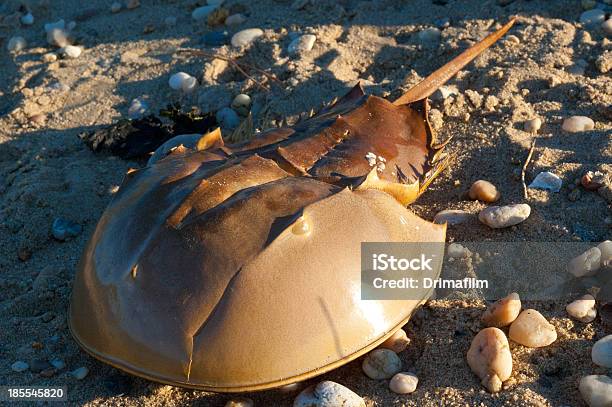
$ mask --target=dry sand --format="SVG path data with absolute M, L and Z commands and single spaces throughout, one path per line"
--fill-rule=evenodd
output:
M 176 48 L 201 48 L 206 26 L 190 19 L 196 1 L 143 1 L 141 7 L 111 15 L 109 1 L 61 1 L 31 2 L 36 21 L 32 27 L 15 27 L 9 14 L 17 9 L 17 0 L 0 4 L 0 338 L 0 385 L 68 385 L 70 405 L 223 405 L 230 396 L 164 386 L 128 376 L 85 355 L 71 338 L 66 325 L 66 312 L 72 280 L 81 251 L 126 170 L 140 164 L 92 152 L 76 137 L 80 132 L 99 128 L 126 116 L 131 99 L 144 96 L 153 113 L 175 101 L 207 111 L 227 105 L 235 94 L 246 92 L 254 99 L 257 126 L 272 126 L 285 116 L 294 121 L 298 114 L 344 93 L 360 79 L 369 93 L 396 96 L 513 15 L 519 16 L 510 38 L 501 41 L 465 69 L 452 83 L 463 92 L 471 88 L 484 97 L 493 95 L 501 102 L 494 109 L 476 108 L 462 95 L 454 102 L 432 103 L 442 113 L 432 118 L 440 140 L 455 136 L 449 150 L 457 156 L 451 167 L 440 176 L 412 209 L 428 220 L 441 209 L 463 209 L 476 214 L 485 205 L 464 200 L 464 194 L 474 180 L 484 178 L 494 182 L 502 193 L 502 203 L 528 202 L 533 212 L 527 221 L 510 229 L 492 230 L 474 220 L 448 230 L 448 241 L 599 241 L 610 237 L 611 203 L 595 192 L 582 191 L 575 202 L 568 199 L 576 178 L 588 170 L 612 171 L 612 78 L 598 69 L 596 60 L 612 47 L 599 28 L 585 30 L 577 21 L 582 11 L 578 0 L 516 1 L 501 7 L 497 1 L 449 1 L 447 5 L 435 5 L 430 1 L 340 1 L 317 0 L 296 12 L 288 1 L 227 1 L 228 8 L 247 14 L 247 21 L 237 28 L 261 27 L 265 36 L 244 52 L 228 47 L 218 50 L 274 72 L 283 82 L 267 94 L 217 59 L 211 63 L 198 58 L 177 57 Z M 590 349 L 595 339 L 605 335 L 601 320 L 586 325 L 568 320 L 564 301 L 530 304 L 548 317 L 558 330 L 559 340 L 545 349 L 529 349 L 513 344 L 514 372 L 504 391 L 494 396 L 485 392 L 464 359 L 485 303 L 477 300 L 452 302 L 434 299 L 405 327 L 413 343 L 400 355 L 405 366 L 419 374 L 418 391 L 405 397 L 390 392 L 385 381 L 372 381 L 363 375 L 358 360 L 312 381 L 327 379 L 343 384 L 364 397 L 368 405 L 392 406 L 476 405 L 583 406 L 576 386 L 581 376 L 606 372 L 590 363 Z M 523 131 L 524 120 L 539 116 L 544 122 L 527 176 L 529 182 L 539 171 L 552 170 L 565 181 L 559 194 L 532 190 L 525 201 L 518 175 L 533 136 Z M 86 49 L 78 59 L 42 62 L 41 55 L 54 50 L 46 44 L 42 24 L 60 19 L 76 21 L 75 38 Z M 68 365 L 49 379 L 30 372 L 14 373 L 10 366 L 16 360 L 59 358 Z M 287 58 L 288 31 L 314 32 L 318 39 L 312 51 L 299 58 Z M 49 234 L 55 217 L 63 217 L 82 224 L 85 231 L 72 241 L 58 242 Z M 168 88 L 168 75 L 180 70 L 191 73 L 202 82 L 197 92 L 182 96 Z M 451 19 L 438 47 L 423 47 L 415 34 L 444 17 Z M 562 118 L 578 114 L 591 117 L 597 123 L 593 131 L 571 134 L 561 131 Z M 249 394 L 258 406 L 290 405 L 296 393 L 265 392 Z M 22 34 L 30 44 L 25 51 L 12 56 L 5 49 L 9 37 Z M 76 381 L 67 372 L 84 365 L 91 371 L 83 381 Z M 587 63 L 583 75 L 569 72 L 579 59 Z M 176 26 L 164 26 L 166 16 L 177 16 Z

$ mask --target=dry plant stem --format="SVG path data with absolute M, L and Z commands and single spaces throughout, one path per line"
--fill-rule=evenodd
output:
M 249 64 L 243 63 L 238 63 L 234 58 L 218 54 L 200 50 L 178 49 L 177 53 L 194 55 L 195 56 L 202 56 L 215 59 L 220 59 L 230 63 L 233 66 L 248 79 L 253 81 L 257 86 L 267 91 L 270 90 L 268 86 L 257 80 L 245 71 L 245 69 L 250 69 L 263 75 L 270 80 L 279 83 L 281 83 L 274 75 L 270 73 Z
M 525 180 L 525 176 L 527 168 L 531 159 L 535 148 L 537 138 L 534 138 L 531 143 L 530 149 L 528 154 L 521 171 L 521 181 L 523 189 L 524 198 L 528 200 L 528 192 Z

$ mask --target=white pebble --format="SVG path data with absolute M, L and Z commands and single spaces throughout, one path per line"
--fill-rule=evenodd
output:
M 540 129 L 542 124 L 542 120 L 538 118 L 533 118 L 535 119 L 528 120 L 525 122 L 524 127 L 525 131 L 531 133 L 537 133 L 539 129 Z
M 419 32 L 418 35 L 419 40 L 426 45 L 430 45 L 439 42 L 441 37 L 441 33 L 439 29 L 438 28 L 430 27 L 432 28 L 427 28 Z
M 110 9 L 112 13 L 118 13 L 122 8 L 122 4 L 119 2 L 113 2 Z
M 395 352 L 388 349 L 379 348 L 372 351 L 364 358 L 362 365 L 362 369 L 365 374 L 372 379 L 376 380 L 387 379 L 391 378 L 392 376 L 401 371 L 402 366 L 401 361 Z
M 447 248 L 447 256 L 450 258 L 466 258 L 470 256 L 471 255 L 471 251 L 465 247 L 457 243 L 451 243 Z
M 600 251 L 600 267 L 607 267 L 611 265 L 612 265 L 612 241 L 608 240 L 606 240 L 598 245 L 597 247 Z
M 20 17 L 20 20 L 23 25 L 32 25 L 34 22 L 34 17 L 31 12 L 30 14 L 28 11 L 28 13 Z
M 225 107 L 216 112 L 216 119 L 219 124 L 222 128 L 229 129 L 235 129 L 240 123 L 240 119 L 237 113 L 233 109 Z
M 593 247 L 584 252 L 580 255 L 572 259 L 568 264 L 568 271 L 573 275 L 578 278 L 583 276 L 590 275 L 599 270 L 601 261 L 601 250 L 597 247 Z
M 29 365 L 25 362 L 21 361 L 17 361 L 11 365 L 11 369 L 16 372 L 21 372 L 25 371 L 29 369 Z
M 139 98 L 135 98 L 137 99 L 133 99 L 128 110 L 128 117 L 131 119 L 136 119 L 140 117 L 144 116 L 148 109 L 148 107 L 147 103 L 143 100 Z
M 196 88 L 197 83 L 197 79 L 188 74 L 184 72 L 179 72 L 172 75 L 169 80 L 169 85 L 172 89 L 176 90 L 180 90 L 184 92 L 189 92 Z
M 559 192 L 562 186 L 562 181 L 560 177 L 555 174 L 551 172 L 546 171 L 538 174 L 529 186 L 529 188 L 548 190 L 555 192 Z
M 15 36 L 10 38 L 7 44 L 7 49 L 12 52 L 18 52 L 22 50 L 27 46 L 27 42 L 26 41 L 23 37 L 19 36 Z
M 481 222 L 492 228 L 504 228 L 519 224 L 527 219 L 530 215 L 531 209 L 528 204 L 514 204 L 516 205 L 498 206 L 492 206 L 484 209 L 479 213 L 478 217 Z
M 591 375 L 581 378 L 579 385 L 579 389 L 583 399 L 588 405 L 590 407 L 608 407 L 612 406 L 612 378 L 604 375 Z
M 594 297 L 588 294 L 579 299 L 574 301 L 566 306 L 566 310 L 569 315 L 573 318 L 577 320 L 585 323 L 589 323 L 593 321 L 596 317 L 597 313 L 596 308 L 596 303 Z
M 256 28 L 252 28 L 244 30 L 238 32 L 232 36 L 231 43 L 234 47 L 244 47 L 252 43 L 256 39 L 264 34 L 263 30 Z
M 77 46 L 70 45 L 66 45 L 59 50 L 59 53 L 66 58 L 74 59 L 78 58 L 81 54 L 82 52 L 82 48 Z
M 314 386 L 310 386 L 301 392 L 294 401 L 293 407 L 365 407 L 365 402 L 361 397 L 346 387 L 334 382 L 328 381 L 324 381 Z
M 293 55 L 298 54 L 312 50 L 313 47 L 316 40 L 316 36 L 311 34 L 307 34 L 298 37 L 291 42 L 288 47 L 288 53 Z
M 416 389 L 418 385 L 418 378 L 415 374 L 407 372 L 401 372 L 394 375 L 390 381 L 389 385 L 389 389 L 395 393 L 400 394 L 408 394 L 413 393 Z
M 53 28 L 47 32 L 47 41 L 50 45 L 54 45 L 60 48 L 70 44 L 69 43 L 68 35 L 65 29 L 59 28 Z
M 509 336 L 513 341 L 522 345 L 533 348 L 541 347 L 550 345 L 557 339 L 557 335 L 555 327 L 547 321 L 545 317 L 537 311 L 533 309 L 527 309 L 520 314 L 510 327 Z
M 580 17 L 580 22 L 583 24 L 588 25 L 601 24 L 605 19 L 605 11 L 598 9 L 594 9 L 583 12 Z
M 192 14 L 192 18 L 197 21 L 205 19 L 209 16 L 208 15 L 218 8 L 216 5 L 207 5 L 205 6 L 199 7 L 193 10 Z
M 607 335 L 595 343 L 592 349 L 592 353 L 591 354 L 593 363 L 600 366 L 610 369 L 612 369 L 612 335 Z
M 603 22 L 601 26 L 602 29 L 607 36 L 612 36 L 612 18 L 609 18 L 609 19 Z
M 245 22 L 247 18 L 243 15 L 239 13 L 228 16 L 225 21 L 225 25 L 230 26 L 234 26 L 239 25 Z
M 588 131 L 593 129 L 595 124 L 593 120 L 588 117 L 584 116 L 573 116 L 565 119 L 562 125 L 562 129 L 568 132 L 577 132 Z
M 236 111 L 239 115 L 243 116 L 247 116 L 250 110 L 251 104 L 251 99 L 249 95 L 243 94 L 238 94 L 233 100 L 231 104 L 231 108 Z
M 380 348 L 385 348 L 391 350 L 396 353 L 400 353 L 406 349 L 410 342 L 410 340 L 407 336 L 406 332 L 400 328 L 392 335 L 380 345 Z
M 472 216 L 469 212 L 462 210 L 444 210 L 437 213 L 434 218 L 433 222 L 439 224 L 447 223 L 449 225 L 457 225 L 465 222 L 469 220 Z
M 87 376 L 89 372 L 87 367 L 81 367 L 71 372 L 71 375 L 78 380 L 82 380 Z

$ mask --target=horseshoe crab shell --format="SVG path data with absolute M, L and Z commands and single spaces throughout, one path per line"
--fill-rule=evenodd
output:
M 196 144 L 205 147 L 189 149 L 180 146 L 145 168 L 128 173 L 121 188 L 101 218 L 83 254 L 75 280 L 69 315 L 69 326 L 76 341 L 94 357 L 133 374 L 169 384 L 221 392 L 250 391 L 281 386 L 324 373 L 375 348 L 406 323 L 419 304 L 429 297 L 430 289 L 421 288 L 415 300 L 361 301 L 360 250 L 361 242 L 445 242 L 446 225 L 434 225 L 416 216 L 404 206 L 417 198 L 448 161 L 440 158 L 443 146 L 433 146 L 433 136 L 427 120 L 427 90 L 404 94 L 400 103 L 365 95 L 359 86 L 341 100 L 294 127 L 270 130 L 243 144 L 224 146 L 219 134 L 206 135 Z M 480 43 L 455 60 L 455 69 L 486 47 Z M 367 154 L 385 158 L 386 166 L 372 166 Z M 426 80 L 442 81 L 439 73 Z

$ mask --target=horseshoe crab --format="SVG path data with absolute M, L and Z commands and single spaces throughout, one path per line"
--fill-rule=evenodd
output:
M 201 137 L 191 145 L 184 137 L 176 148 L 164 148 L 146 168 L 128 172 L 118 192 L 102 216 L 82 256 L 72 294 L 69 316 L 70 331 L 80 346 L 95 357 L 129 373 L 169 384 L 220 392 L 251 391 L 281 386 L 316 376 L 348 362 L 378 346 L 408 321 L 416 308 L 429 297 L 431 289 L 421 289 L 417 300 L 363 301 L 360 297 L 360 242 L 444 242 L 446 227 L 424 221 L 406 209 L 449 162 L 442 154 L 445 142 L 437 145 L 427 119 L 427 97 L 509 29 L 512 21 L 469 49 L 392 102 L 365 94 L 359 85 L 315 115 L 293 127 L 267 130 L 250 140 L 226 146 L 218 129 Z

